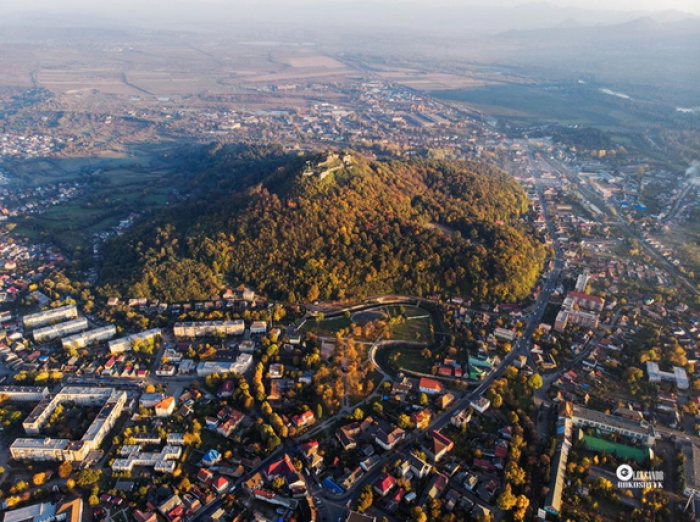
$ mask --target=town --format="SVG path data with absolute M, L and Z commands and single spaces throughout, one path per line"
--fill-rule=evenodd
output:
M 372 70 L 359 52 L 335 56 L 305 56 L 263 75 L 246 72 L 223 93 L 163 94 L 154 79 L 134 77 L 109 95 L 94 88 L 56 94 L 37 86 L 0 99 L 8 117 L 0 122 L 0 506 L 4 522 L 165 522 L 308 521 L 339 522 L 582 520 L 700 520 L 700 274 L 696 246 L 683 235 L 699 216 L 697 165 L 629 148 L 579 124 L 535 124 L 518 129 L 481 109 L 416 89 L 411 72 Z M 447 292 L 331 300 L 320 297 L 278 300 L 247 283 L 227 281 L 206 299 L 170 302 L 111 292 L 98 284 L 106 245 L 158 211 L 189 201 L 187 167 L 201 144 L 273 143 L 286 152 L 319 151 L 322 161 L 305 164 L 301 176 L 320 185 L 357 158 L 421 158 L 493 163 L 514 177 L 527 196 L 527 208 L 517 224 L 548 250 L 545 268 L 527 297 L 517 302 L 489 302 Z M 446 81 L 447 73 L 420 72 L 419 81 Z M 448 235 L 460 232 L 430 222 L 426 226 Z M 295 67 L 294 61 L 317 60 L 322 66 Z M 88 109 L 65 116 L 76 104 Z M 132 51 L 119 47 L 108 51 L 119 55 Z

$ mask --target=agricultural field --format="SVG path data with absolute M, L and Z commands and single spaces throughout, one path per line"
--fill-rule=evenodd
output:
M 514 83 L 463 89 L 437 90 L 431 93 L 438 98 L 448 101 L 467 103 L 471 106 L 516 125 L 527 125 L 552 123 L 594 126 L 614 133 L 627 134 L 633 128 L 642 128 L 648 121 L 647 110 L 650 114 L 658 109 L 642 103 L 606 95 L 598 91 L 595 87 L 571 83 L 551 84 L 518 84 Z
M 42 213 L 28 215 L 17 223 L 16 232 L 33 239 L 51 238 L 60 244 L 71 248 L 87 246 L 91 235 L 115 226 L 133 212 L 142 212 L 162 206 L 175 200 L 176 195 L 173 191 L 176 185 L 173 177 L 178 173 L 162 162 L 156 161 L 142 149 L 131 155 L 118 158 L 70 158 L 24 163 L 13 170 L 26 184 L 38 184 L 64 182 L 77 182 L 83 185 L 80 195 L 74 199 L 49 208 Z M 147 163 L 154 163 L 158 167 L 148 167 Z

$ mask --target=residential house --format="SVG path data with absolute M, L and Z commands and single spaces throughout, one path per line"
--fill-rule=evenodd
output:
M 300 414 L 296 415 L 292 417 L 292 422 L 296 428 L 303 428 L 309 426 L 315 422 L 315 417 L 312 411 L 307 411 Z
M 423 446 L 426 453 L 434 462 L 438 462 L 448 453 L 454 448 L 454 442 L 450 439 L 438 431 L 431 431 L 428 438 L 428 443 Z
M 168 417 L 172 415 L 175 409 L 176 405 L 175 397 L 171 396 L 168 396 L 161 401 L 155 405 L 155 410 L 156 416 L 161 417 Z
M 416 429 L 422 430 L 427 428 L 430 424 L 432 417 L 431 411 L 427 409 L 423 409 L 415 413 L 411 417 L 411 422 L 415 425 Z
M 380 495 L 381 497 L 385 497 L 394 486 L 397 480 L 391 475 L 385 472 L 382 476 L 380 476 L 374 484 L 373 487 L 376 493 Z
M 432 466 L 414 454 L 411 454 L 409 458 L 410 467 L 411 471 L 415 477 L 421 479 L 429 475 L 432 469 Z
M 388 451 L 394 448 L 398 443 L 404 439 L 405 433 L 403 429 L 396 427 L 388 433 L 381 429 L 377 432 L 375 437 L 375 441 L 379 446 Z
M 433 395 L 443 393 L 444 387 L 441 382 L 434 379 L 426 378 L 420 378 L 418 382 L 418 388 L 420 392 L 425 393 L 429 395 Z

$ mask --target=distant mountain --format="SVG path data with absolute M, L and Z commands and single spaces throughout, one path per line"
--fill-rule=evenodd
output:
M 357 155 L 288 155 L 275 151 L 228 146 L 203 153 L 192 191 L 199 195 L 177 208 L 167 209 L 108 245 L 101 274 L 104 294 L 158 299 L 168 302 L 207 298 L 227 281 L 254 285 L 260 292 L 291 301 L 396 293 L 423 295 L 433 292 L 448 292 L 490 301 L 513 300 L 527 296 L 542 269 L 545 247 L 524 231 L 518 220 L 527 207 L 527 196 L 511 176 L 489 164 L 435 161 L 368 161 Z
M 557 27 L 615 25 L 646 15 L 661 23 L 679 21 L 698 17 L 681 11 L 667 10 L 658 12 L 597 10 L 555 5 L 545 2 L 491 6 L 464 5 L 458 2 L 445 0 L 418 5 L 414 2 L 390 3 L 372 1 L 320 2 L 306 3 L 264 0 L 238 4 L 234 7 L 215 2 L 200 5 L 182 0 L 173 0 L 167 9 L 152 9 L 148 3 L 128 9 L 107 6 L 102 4 L 94 10 L 87 7 L 78 13 L 60 12 L 27 12 L 5 13 L 0 19 L 0 26 L 17 25 L 47 25 L 84 27 L 91 24 L 139 27 L 151 26 L 160 27 L 197 28 L 209 31 L 226 26 L 235 26 L 253 30 L 268 29 L 283 29 L 305 31 L 311 34 L 341 31 L 363 33 L 380 31 L 391 32 L 410 30 L 424 34 L 458 36 L 466 30 L 482 34 L 493 34 L 516 29 L 523 30 Z
M 649 45 L 657 45 L 664 42 L 679 42 L 700 41 L 700 18 L 685 18 L 677 21 L 661 22 L 652 16 L 643 16 L 619 24 L 600 26 L 564 26 L 536 29 L 507 31 L 499 34 L 499 38 L 531 43 L 538 41 L 575 46 L 583 42 L 600 45 L 618 42 L 643 40 Z

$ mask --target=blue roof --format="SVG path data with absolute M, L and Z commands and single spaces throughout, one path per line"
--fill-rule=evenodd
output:
M 210 450 L 206 452 L 202 459 L 202 460 L 207 462 L 211 462 L 215 461 L 220 458 L 220 454 L 217 450 L 213 449 L 210 449 Z
M 330 491 L 335 494 L 342 494 L 345 490 L 333 481 L 330 477 L 326 477 L 322 482 L 322 486 L 326 489 Z

